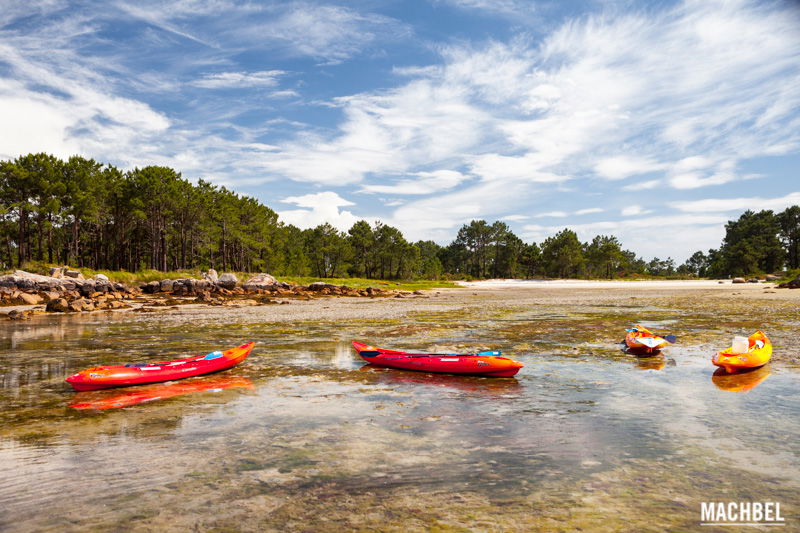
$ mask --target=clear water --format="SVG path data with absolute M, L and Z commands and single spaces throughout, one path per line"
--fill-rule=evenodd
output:
M 700 501 L 779 501 L 789 528 L 800 525 L 800 403 L 797 372 L 777 364 L 741 378 L 714 378 L 709 343 L 678 342 L 659 357 L 642 359 L 622 353 L 614 341 L 624 333 L 627 307 L 551 303 L 534 309 L 479 296 L 448 313 L 449 302 L 432 302 L 428 308 L 381 318 L 364 301 L 330 301 L 362 310 L 348 320 L 299 320 L 277 323 L 274 308 L 197 308 L 154 314 L 121 313 L 34 317 L 32 321 L 3 323 L 0 333 L 0 531 L 104 531 L 434 530 L 661 531 L 714 530 L 700 526 Z M 253 339 L 259 344 L 245 363 L 225 373 L 190 379 L 195 389 L 178 393 L 153 386 L 147 402 L 109 409 L 78 409 L 69 406 L 89 402 L 126 403 L 135 389 L 75 394 L 63 380 L 68 374 L 91 365 L 163 360 L 230 347 Z M 432 349 L 438 347 L 501 349 L 526 365 L 515 379 L 498 379 L 439 375 L 373 368 L 357 358 L 348 343 L 352 338 L 391 348 Z M 649 312 L 668 315 L 657 327 L 675 323 L 682 310 L 656 306 Z

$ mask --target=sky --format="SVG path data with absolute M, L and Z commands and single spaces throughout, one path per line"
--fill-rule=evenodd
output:
M 795 1 L 695 0 L 677 1 L 549 0 L 354 0 L 338 3 L 321 1 L 145 0 L 133 1 L 0 0 L 0 160 L 43 151 L 64 158 L 77 154 L 125 169 L 154 165 L 171 166 L 190 181 L 204 179 L 256 198 L 279 213 L 281 221 L 305 228 L 328 222 L 345 231 L 359 218 L 398 227 L 408 239 L 450 243 L 462 225 L 476 219 L 504 221 L 522 240 L 538 243 L 568 226 L 586 242 L 598 234 L 618 236 L 624 247 L 645 258 L 671 257 L 680 263 L 695 251 L 719 247 L 726 223 L 747 210 L 781 210 L 800 203 L 800 5 Z

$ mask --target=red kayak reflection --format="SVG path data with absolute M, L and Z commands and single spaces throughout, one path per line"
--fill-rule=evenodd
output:
M 98 410 L 125 407 L 147 402 L 159 400 L 181 395 L 199 392 L 235 388 L 244 388 L 253 389 L 254 387 L 250 379 L 243 377 L 225 376 L 214 378 L 207 378 L 194 381 L 181 381 L 144 385 L 123 390 L 103 391 L 79 392 L 74 397 L 75 402 L 69 406 L 76 409 L 93 409 Z
M 388 368 L 371 364 L 361 366 L 360 371 L 369 372 L 379 375 L 381 382 L 400 384 L 419 384 L 451 388 L 466 392 L 487 395 L 499 395 L 518 392 L 522 390 L 522 385 L 514 378 L 501 378 L 430 373 L 415 371 Z
M 719 368 L 712 374 L 712 381 L 719 389 L 728 391 L 741 392 L 746 392 L 756 387 L 766 379 L 771 373 L 768 364 L 750 371 L 731 373 L 727 373 L 724 368 Z

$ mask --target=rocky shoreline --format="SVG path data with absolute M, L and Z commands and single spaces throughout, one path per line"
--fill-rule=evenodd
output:
M 123 283 L 113 282 L 101 273 L 88 280 L 78 271 L 63 267 L 54 267 L 48 276 L 18 270 L 11 275 L 0 276 L 0 307 L 21 306 L 4 313 L 8 319 L 26 319 L 32 314 L 49 312 L 76 313 L 93 311 L 129 309 L 144 311 L 153 308 L 186 304 L 231 305 L 237 306 L 290 303 L 293 298 L 308 299 L 323 296 L 332 296 L 400 298 L 424 295 L 419 291 L 412 292 L 371 287 L 361 289 L 318 282 L 307 285 L 296 285 L 278 281 L 271 275 L 264 273 L 257 274 L 242 282 L 232 273 L 217 274 L 212 268 L 200 278 L 165 279 L 146 283 L 133 287 Z

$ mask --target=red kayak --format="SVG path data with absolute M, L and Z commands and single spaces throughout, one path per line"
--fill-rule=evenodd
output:
M 204 355 L 157 363 L 146 363 L 104 366 L 85 369 L 65 379 L 75 390 L 82 391 L 96 390 L 142 384 L 169 381 L 226 370 L 239 364 L 249 355 L 255 343 L 251 342 L 225 351 L 217 351 Z
M 358 354 L 366 361 L 374 365 L 401 369 L 432 372 L 479 375 L 497 377 L 510 377 L 516 375 L 523 364 L 502 356 L 496 351 L 471 354 L 422 354 L 376 348 L 353 340 L 353 345 Z

